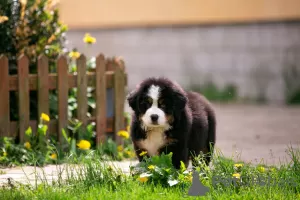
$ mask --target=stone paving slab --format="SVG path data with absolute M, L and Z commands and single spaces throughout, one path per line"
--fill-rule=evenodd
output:
M 0 170 L 4 172 L 4 174 L 0 175 L 0 185 L 7 184 L 9 179 L 12 181 L 16 182 L 25 183 L 29 183 L 33 185 L 37 183 L 45 182 L 46 180 L 49 184 L 50 183 L 54 180 L 58 180 L 59 177 L 63 178 L 63 179 L 67 177 L 66 170 L 67 168 L 69 173 L 73 172 L 76 177 L 76 172 L 77 172 L 80 165 L 61 164 L 62 165 L 48 165 L 44 167 L 41 168 L 28 166 L 22 167 L 10 168 L 6 169 L 2 169 Z M 131 165 L 135 165 L 139 162 L 135 160 L 133 161 L 124 161 L 120 162 L 116 161 L 107 161 L 106 163 L 117 169 L 121 169 L 124 174 L 129 174 L 130 172 L 130 167 Z

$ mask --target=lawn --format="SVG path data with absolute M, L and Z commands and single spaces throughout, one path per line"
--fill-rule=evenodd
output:
M 46 181 L 39 185 L 34 186 L 19 184 L 14 184 L 3 186 L 0 190 L 0 194 L 1 200 L 24 199 L 87 199 L 179 199 L 285 199 L 300 199 L 300 149 L 288 148 L 288 154 L 293 160 L 289 163 L 278 166 L 280 167 L 259 165 L 254 166 L 250 163 L 237 162 L 223 157 L 219 152 L 216 155 L 210 168 L 202 164 L 199 157 L 199 165 L 195 169 L 202 184 L 210 190 L 203 196 L 188 196 L 188 192 L 195 180 L 191 177 L 191 173 L 183 164 L 180 170 L 173 169 L 171 165 L 171 155 L 164 155 L 147 159 L 141 164 L 132 168 L 130 176 L 124 174 L 118 169 L 106 164 L 106 161 L 88 158 L 86 158 L 78 168 L 73 168 L 71 164 L 66 170 L 67 174 L 66 178 L 50 183 Z
M 133 200 L 148 199 L 168 199 L 172 200 L 177 199 L 195 199 L 195 197 L 185 195 L 186 191 L 179 188 L 171 188 L 167 189 L 160 186 L 150 185 L 145 186 L 134 181 L 130 181 L 125 184 L 119 184 L 115 190 L 110 185 L 106 184 L 102 185 L 99 184 L 88 187 L 80 187 L 80 186 L 72 188 L 66 187 L 61 188 L 55 187 L 41 187 L 33 191 L 28 190 L 24 188 L 20 190 L 8 191 L 1 191 L 1 195 L 3 200 L 5 199 L 10 200 L 32 199 L 63 200 L 83 199 L 87 200 L 102 199 L 129 199 Z M 240 191 L 239 194 L 231 194 L 233 191 L 213 191 L 204 197 L 197 197 L 197 199 L 268 199 L 297 199 L 297 195 L 292 192 L 283 189 L 245 188 Z

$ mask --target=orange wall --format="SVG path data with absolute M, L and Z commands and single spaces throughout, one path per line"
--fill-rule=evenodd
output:
M 70 29 L 75 28 L 104 28 L 140 26 L 166 25 L 175 24 L 199 24 L 222 23 L 226 23 L 260 21 L 258 20 L 267 21 L 300 19 L 300 0 L 60 0 L 59 7 L 62 21 L 68 25 Z

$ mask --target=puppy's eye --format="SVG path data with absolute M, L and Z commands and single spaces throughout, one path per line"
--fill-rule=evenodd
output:
M 158 102 L 158 103 L 161 108 L 165 108 L 165 105 L 163 99 L 160 99 Z
M 147 100 L 148 103 L 152 104 L 152 98 L 148 97 Z

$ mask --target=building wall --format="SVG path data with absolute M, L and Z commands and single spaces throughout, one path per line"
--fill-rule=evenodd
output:
M 285 20 L 300 19 L 300 0 L 162 0 L 128 0 L 124 1 L 116 0 L 64 0 L 59 2 L 60 16 L 62 21 L 66 23 L 71 29 L 94 28 L 107 28 L 151 26 L 178 25 L 204 24 L 221 23 L 250 22 L 257 21 L 272 21 Z M 51 0 L 55 2 L 56 0 Z
M 256 97 L 260 87 L 264 92 L 268 100 L 274 103 L 283 103 L 284 99 L 284 84 L 281 71 L 283 67 L 288 67 L 287 61 L 298 64 L 298 70 L 300 66 L 300 22 L 245 24 L 236 25 L 200 26 L 143 28 L 112 29 L 108 30 L 99 29 L 87 30 L 70 30 L 67 34 L 69 48 L 75 47 L 89 56 L 93 56 L 100 52 L 109 56 L 120 55 L 124 57 L 129 75 L 129 89 L 131 89 L 139 82 L 143 79 L 150 76 L 158 76 L 162 75 L 167 76 L 186 86 L 190 83 L 202 84 L 206 81 L 211 79 L 221 87 L 229 83 L 235 83 L 239 88 L 239 95 L 242 97 Z M 87 31 L 97 38 L 97 43 L 90 48 L 86 48 L 86 45 L 82 42 L 82 38 Z

